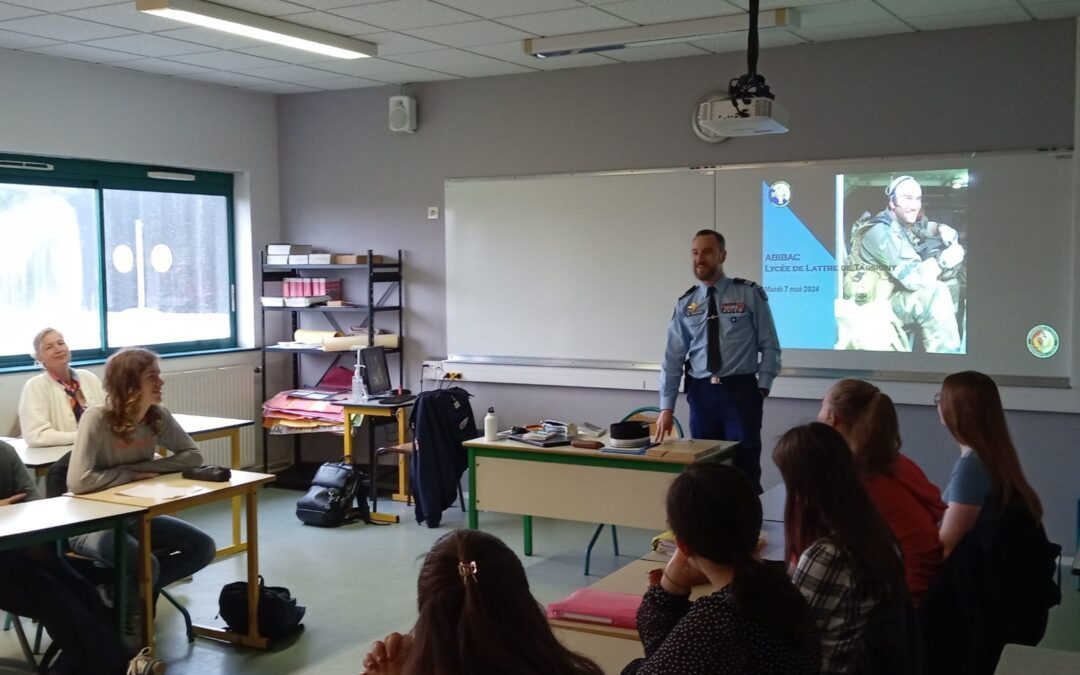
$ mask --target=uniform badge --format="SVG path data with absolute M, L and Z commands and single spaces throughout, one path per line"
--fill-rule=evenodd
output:
M 730 303 L 723 303 L 721 306 L 721 314 L 729 314 L 744 313 L 746 310 L 746 305 L 742 302 L 734 302 Z
M 686 306 L 685 315 L 689 317 L 690 316 L 694 316 L 702 314 L 706 310 L 696 302 L 691 302 Z

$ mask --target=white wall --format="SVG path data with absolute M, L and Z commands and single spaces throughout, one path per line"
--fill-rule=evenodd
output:
M 261 246 L 279 239 L 277 148 L 277 114 L 273 96 L 120 69 L 0 49 L 0 152 L 131 162 L 237 173 L 235 191 L 239 335 L 243 346 L 252 347 L 258 343 L 253 272 Z M 28 373 L 0 374 L 0 436 L 7 433 L 14 421 L 19 393 Z M 168 359 L 162 364 L 165 371 L 236 364 L 258 364 L 258 353 L 247 352 L 224 355 Z

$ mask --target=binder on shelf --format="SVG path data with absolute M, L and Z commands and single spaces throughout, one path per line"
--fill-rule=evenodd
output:
M 307 244 L 276 243 L 267 245 L 266 251 L 268 255 L 280 255 L 307 254 L 311 253 L 312 246 Z

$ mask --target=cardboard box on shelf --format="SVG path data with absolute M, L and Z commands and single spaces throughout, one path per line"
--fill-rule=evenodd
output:
M 369 264 L 368 257 L 366 254 L 332 254 L 332 264 Z M 370 263 L 375 264 L 386 262 L 384 255 L 373 255 Z

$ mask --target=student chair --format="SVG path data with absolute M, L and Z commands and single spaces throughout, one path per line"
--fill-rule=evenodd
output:
M 661 409 L 655 406 L 638 407 L 625 415 L 621 421 L 640 421 L 649 424 L 649 435 L 655 435 L 656 423 Z M 605 524 L 599 524 L 596 529 L 587 547 L 585 561 L 584 573 L 587 577 L 590 572 L 591 552 Z M 678 418 L 673 418 L 673 438 L 683 438 L 683 428 Z M 617 529 L 615 525 L 611 525 L 614 555 L 618 557 L 619 553 L 617 535 Z
M 43 675 L 47 672 L 59 653 L 59 647 L 55 642 L 51 643 L 39 660 L 35 657 L 41 653 L 40 648 L 44 625 L 38 622 L 34 644 L 32 648 L 23 627 L 21 617 L 9 612 L 5 617 L 4 631 L 8 630 L 13 627 L 25 659 L 34 672 Z
M 379 458 L 387 454 L 395 454 L 401 456 L 401 461 L 409 463 L 415 448 L 412 441 L 392 446 L 381 447 L 376 449 L 375 456 L 376 467 L 372 467 L 372 481 L 374 479 Z M 412 506 L 411 493 L 412 495 L 411 484 L 412 478 L 411 473 L 405 487 L 406 502 L 407 506 Z M 460 507 L 463 512 L 467 510 L 463 496 L 463 491 L 460 478 L 458 481 L 458 491 Z M 377 490 L 372 490 L 372 512 L 377 511 Z

